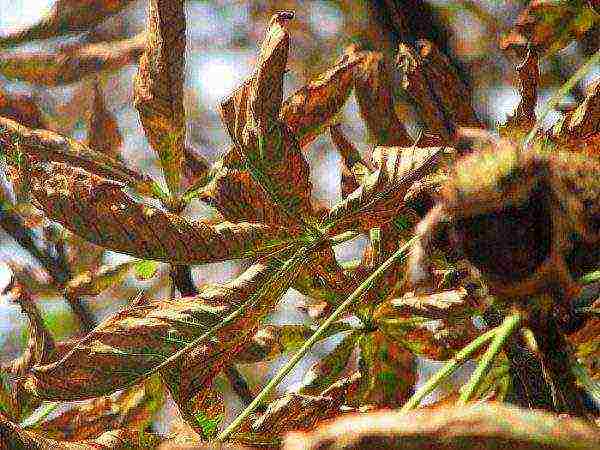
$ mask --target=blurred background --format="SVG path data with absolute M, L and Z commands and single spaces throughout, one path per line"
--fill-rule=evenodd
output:
M 217 106 L 253 69 L 258 45 L 271 16 L 276 10 L 289 9 L 297 13 L 291 24 L 291 47 L 285 90 L 289 94 L 332 65 L 348 45 L 356 44 L 393 55 L 400 40 L 430 38 L 451 57 L 472 94 L 475 109 L 483 123 L 494 131 L 515 108 L 519 99 L 515 65 L 519 61 L 500 49 L 499 42 L 512 26 L 518 14 L 528 2 L 515 0 L 453 1 L 433 0 L 425 3 L 425 12 L 414 10 L 414 16 L 408 18 L 412 36 L 398 36 L 383 13 L 385 1 L 218 0 L 210 1 L 191 0 L 186 3 L 187 41 L 185 105 L 188 121 L 187 144 L 199 155 L 212 163 L 229 148 L 230 140 L 219 118 Z M 87 116 L 92 106 L 95 79 L 105 95 L 107 109 L 115 115 L 123 140 L 121 153 L 127 165 L 165 184 L 154 153 L 150 149 L 132 101 L 133 81 L 138 66 L 131 65 L 68 85 L 48 87 L 7 80 L 0 71 L 0 90 L 10 93 L 26 93 L 34 98 L 51 129 L 83 141 L 87 139 Z M 11 262 L 19 267 L 40 286 L 35 295 L 44 312 L 47 324 L 58 340 L 73 335 L 79 325 L 68 304 L 55 290 L 42 288 L 50 279 L 37 259 L 23 249 L 7 234 L 0 229 L 0 261 Z M 52 51 L 80 43 L 132 37 L 144 30 L 146 22 L 146 1 L 134 1 L 121 13 L 108 19 L 91 33 L 24 44 L 6 52 Z M 168 271 L 162 265 L 155 275 L 145 280 L 130 273 L 123 281 L 98 296 L 83 299 L 85 305 L 98 321 L 122 306 L 142 287 L 152 298 L 168 297 L 169 293 Z M 592 30 L 587 37 L 542 60 L 539 108 L 598 46 L 600 32 Z M 331 206 L 340 199 L 340 161 L 327 136 L 321 136 L 305 154 L 310 163 L 314 197 Z M 27 341 L 27 321 L 18 306 L 0 298 L 0 362 L 20 354 Z M 35 23 L 49 11 L 55 0 L 0 0 L 0 37 Z M 370 143 L 355 101 L 351 96 L 340 119 L 348 135 L 364 154 L 368 155 Z M 224 281 L 239 273 L 244 263 L 228 262 L 193 268 L 195 284 Z M 270 318 L 273 322 L 310 323 L 309 318 L 296 307 L 300 294 L 291 289 L 277 314 Z M 105 251 L 95 260 L 85 254 L 83 245 L 71 255 L 73 272 L 88 270 L 90 264 L 124 262 L 127 256 Z M 244 370 L 253 388 L 262 383 L 283 361 Z M 366 241 L 360 238 L 344 245 L 336 254 L 342 261 L 360 257 Z M 587 82 L 600 73 L 596 66 L 575 89 L 566 103 L 582 100 Z M 184 213 L 191 217 L 207 217 L 213 214 L 210 208 L 195 201 Z M 229 417 L 242 406 L 238 398 L 228 393 Z M 298 369 L 279 387 L 280 391 L 297 381 L 303 370 Z M 38 238 L 46 238 L 54 232 L 60 237 L 60 230 L 41 227 Z M 332 345 L 326 342 L 316 348 L 305 364 Z M 426 378 L 434 366 L 425 363 L 420 376 Z M 157 428 L 169 418 L 167 407 L 159 417 Z M 556 120 L 560 113 L 555 111 L 548 120 Z M 45 245 L 53 252 L 51 237 Z

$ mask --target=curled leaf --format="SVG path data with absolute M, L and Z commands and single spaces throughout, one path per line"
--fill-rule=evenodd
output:
M 361 115 L 373 140 L 377 145 L 386 146 L 407 146 L 413 143 L 405 128 L 396 115 L 393 96 L 390 64 L 381 52 L 363 52 L 363 57 L 355 69 L 355 92 Z
M 508 35 L 501 40 L 500 44 L 503 49 L 510 49 L 519 50 L 529 45 L 548 56 L 565 47 L 574 39 L 579 39 L 595 24 L 600 21 L 600 14 L 593 6 L 594 1 L 578 0 L 531 0 L 519 15 L 513 28 Z
M 313 432 L 289 435 L 284 446 L 285 450 L 331 449 L 343 447 L 348 450 L 356 450 L 368 447 L 384 450 L 416 450 L 426 448 L 434 448 L 448 450 L 458 450 L 475 447 L 479 450 L 494 450 L 500 448 L 510 448 L 516 450 L 591 450 L 600 447 L 600 434 L 597 429 L 582 420 L 512 407 L 497 403 L 485 403 L 458 408 L 453 406 L 414 411 L 409 413 L 379 412 L 349 416 L 324 425 Z
M 453 145 L 455 132 L 458 127 L 470 127 L 483 128 L 473 109 L 469 91 L 446 56 L 437 49 L 433 43 L 425 40 L 419 40 L 416 50 L 405 44 L 401 44 L 398 50 L 397 62 L 403 73 L 403 87 L 419 109 L 427 130 L 438 135 L 446 145 Z
M 135 81 L 135 106 L 139 113 L 141 121 L 150 144 L 159 157 L 168 186 L 173 194 L 178 194 L 180 179 L 184 156 L 185 126 L 185 113 L 183 103 L 183 90 L 185 62 L 184 57 L 186 45 L 185 31 L 186 27 L 184 5 L 184 0 L 149 0 L 147 48 L 140 59 L 139 69 Z
M 403 207 L 403 198 L 413 184 L 434 170 L 442 156 L 442 149 L 438 147 L 419 148 L 379 147 L 374 151 L 374 158 L 379 169 L 367 177 L 362 185 L 344 200 L 333 207 L 325 218 L 324 223 L 331 226 L 338 232 L 354 228 L 358 226 L 368 229 L 374 227 L 373 223 L 382 224 L 396 217 Z
M 0 150 L 14 159 L 19 159 L 21 153 L 45 161 L 61 161 L 77 167 L 81 167 L 95 174 L 126 183 L 134 186 L 147 183 L 147 179 L 127 167 L 122 163 L 106 155 L 96 151 L 81 143 L 48 130 L 32 130 L 12 120 L 0 117 Z
M 296 136 L 301 147 L 305 148 L 326 128 L 342 108 L 349 96 L 354 84 L 354 73 L 355 67 L 361 60 L 362 55 L 358 52 L 344 54 L 331 69 L 325 72 L 289 97 L 282 105 L 280 115 L 281 120 L 289 127 Z
M 256 331 L 261 320 L 275 305 L 293 281 L 298 265 L 306 261 L 299 257 L 282 275 L 274 276 L 281 267 L 280 263 L 255 264 L 233 281 L 220 285 L 210 285 L 203 288 L 198 296 L 172 300 L 154 301 L 139 305 L 131 305 L 107 319 L 77 344 L 60 360 L 48 365 L 36 367 L 27 381 L 28 389 L 40 398 L 62 400 L 82 399 L 107 394 L 136 382 L 159 369 L 169 383 L 173 397 L 188 418 L 191 414 L 188 403 L 212 383 L 212 379 L 244 348 Z M 196 339 L 236 310 L 248 300 L 253 301 L 233 319 L 215 331 L 214 336 L 196 344 Z
M 8 79 L 28 82 L 46 86 L 57 86 L 77 82 L 91 75 L 104 71 L 113 71 L 136 62 L 143 50 L 146 38 L 143 33 L 133 38 L 116 41 L 87 44 L 80 44 L 55 52 L 24 52 L 6 51 L 0 52 L 0 73 Z
M 151 421 L 154 413 L 163 405 L 164 395 L 164 390 L 159 377 L 153 377 L 140 384 L 113 395 L 100 397 L 77 403 L 57 416 L 37 424 L 30 430 L 40 433 L 49 438 L 61 440 L 74 440 L 93 439 L 99 436 L 106 430 L 125 428 L 144 429 Z
M 88 146 L 93 149 L 116 159 L 118 159 L 123 139 L 121 134 L 115 117 L 107 108 L 102 90 L 98 81 L 94 85 L 94 94 L 92 108 L 88 116 Z
M 588 88 L 585 100 L 575 109 L 569 112 L 561 119 L 556 123 L 553 129 L 551 138 L 559 145 L 568 150 L 573 151 L 582 152 L 594 157 L 600 157 L 600 77 L 592 82 Z
M 63 35 L 68 33 L 88 31 L 92 27 L 100 23 L 107 18 L 117 13 L 127 6 L 133 0 L 58 0 L 53 5 L 49 13 L 33 26 L 7 35 L 0 38 L 0 47 L 13 46 L 33 40 L 45 39 Z
M 183 264 L 195 264 L 247 257 L 273 252 L 284 247 L 287 234 L 283 229 L 250 223 L 208 225 L 201 221 L 192 222 L 187 219 L 135 201 L 125 192 L 121 184 L 60 163 L 34 163 L 31 168 L 35 179 L 32 187 L 34 196 L 48 216 L 82 238 L 101 246 L 138 257 Z
M 129 272 L 133 264 L 130 262 L 126 263 L 113 265 L 103 265 L 96 269 L 83 272 L 77 275 L 67 282 L 65 289 L 66 294 L 74 297 L 85 296 L 94 296 L 99 294 L 105 290 L 121 283 L 125 278 Z

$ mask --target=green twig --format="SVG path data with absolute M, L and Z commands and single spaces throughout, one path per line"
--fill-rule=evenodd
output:
M 540 130 L 546 117 L 558 104 L 587 73 L 591 68 L 600 62 L 600 50 L 599 50 L 587 60 L 585 64 L 580 67 L 561 87 L 545 106 L 534 127 L 526 137 L 523 143 L 523 147 L 527 148 L 530 143 Z
M 402 408 L 400 412 L 407 412 L 417 407 L 426 396 L 439 386 L 441 382 L 451 375 L 483 345 L 493 338 L 500 327 L 497 327 L 483 334 L 474 340 L 462 349 L 438 371 L 412 396 Z
M 472 375 L 467 385 L 465 385 L 459 398 L 458 405 L 464 405 L 470 400 L 481 384 L 488 373 L 493 362 L 496 357 L 502 349 L 507 339 L 515 330 L 519 325 L 521 321 L 521 314 L 515 313 L 506 318 L 497 330 L 492 341 Z
M 267 384 L 253 401 L 216 439 L 219 443 L 228 439 L 248 417 L 266 398 L 306 354 L 325 332 L 330 325 L 337 321 L 346 309 L 352 304 L 363 296 L 372 286 L 374 282 L 396 263 L 403 259 L 407 254 L 410 247 L 416 240 L 416 238 L 412 238 L 381 265 L 342 303 L 335 310 L 319 327 L 315 332 L 293 356 L 277 373 Z

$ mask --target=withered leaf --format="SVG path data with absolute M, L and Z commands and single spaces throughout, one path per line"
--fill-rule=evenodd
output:
M 469 303 L 468 294 L 464 288 L 457 289 L 438 292 L 428 295 L 415 295 L 411 292 L 407 293 L 401 298 L 391 300 L 391 305 L 398 310 L 399 314 L 413 315 L 433 319 L 450 319 L 456 317 L 467 317 L 473 310 L 473 306 Z
M 214 181 L 213 186 L 205 192 L 204 198 L 213 197 L 223 215 L 228 218 L 230 208 L 236 214 L 231 198 L 227 198 L 231 183 L 234 192 L 245 192 L 244 198 L 254 197 L 252 205 L 243 202 L 244 208 L 255 208 L 259 210 L 276 209 L 286 224 L 297 227 L 312 215 L 312 207 L 310 201 L 311 184 L 309 180 L 309 169 L 294 135 L 285 124 L 275 117 L 281 105 L 277 87 L 273 98 L 265 86 L 266 81 L 278 87 L 282 82 L 283 73 L 287 60 L 287 43 L 289 38 L 285 26 L 290 13 L 277 13 L 272 20 L 262 46 L 254 74 L 248 79 L 227 99 L 221 104 L 221 115 L 235 145 L 223 159 L 223 167 L 217 169 L 220 173 Z M 251 179 L 254 185 L 255 194 L 250 194 L 244 184 L 249 184 Z M 233 180 L 226 173 L 233 169 L 232 176 L 239 179 Z
M 0 47 L 13 46 L 33 40 L 46 39 L 70 33 L 87 31 L 92 27 L 100 23 L 105 19 L 117 13 L 127 6 L 133 0 L 58 0 L 53 5 L 49 13 L 33 26 L 7 35 L 0 38 Z
M 0 117 L 5 117 L 15 121 L 29 128 L 45 128 L 45 124 L 43 118 L 41 110 L 32 97 L 26 94 L 16 94 L 5 92 L 0 89 Z
M 574 110 L 564 115 L 564 117 L 557 122 L 552 131 L 552 140 L 566 150 L 580 152 L 587 154 L 594 157 L 600 157 L 600 77 L 592 82 L 588 88 L 585 100 Z
M 331 139 L 339 153 L 342 159 L 341 189 L 342 199 L 344 199 L 351 193 L 356 190 L 371 172 L 370 167 L 362 158 L 358 150 L 350 140 L 343 133 L 339 124 L 330 126 L 330 133 Z
M 284 247 L 289 236 L 284 229 L 253 223 L 225 223 L 210 225 L 200 221 L 193 221 L 135 201 L 124 190 L 120 183 L 93 175 L 81 169 L 54 162 L 50 163 L 38 162 L 31 165 L 34 181 L 32 185 L 33 195 L 49 218 L 57 221 L 77 235 L 100 246 L 137 257 L 182 264 L 196 264 L 234 259 L 269 253 Z
M 341 414 L 340 408 L 345 400 L 344 396 L 311 396 L 294 393 L 290 393 L 271 403 L 263 415 L 257 419 L 250 425 L 241 429 L 241 440 L 244 441 L 244 434 L 255 437 L 259 436 L 266 441 L 270 438 L 277 438 L 290 431 L 310 430 L 320 422 L 337 416 Z
M 126 428 L 139 429 L 144 429 L 152 419 L 154 413 L 162 406 L 164 398 L 164 390 L 159 377 L 155 376 L 140 384 L 110 396 L 105 396 L 78 403 L 54 418 L 37 423 L 31 430 L 52 439 L 65 440 L 74 440 L 93 439 L 100 435 L 106 430 Z
M 537 51 L 530 47 L 525 58 L 517 68 L 520 84 L 520 92 L 521 98 L 514 114 L 508 117 L 506 124 L 501 129 L 501 135 L 505 136 L 509 135 L 514 138 L 519 137 L 524 137 L 535 124 L 536 120 L 535 108 L 537 101 L 537 92 L 540 80 L 540 76 Z
M 123 143 L 123 139 L 115 117 L 107 108 L 102 90 L 100 86 L 100 82 L 96 81 L 93 86 L 94 94 L 92 108 L 88 116 L 88 146 L 93 149 L 118 160 L 120 155 L 120 148 Z
M 419 109 L 427 130 L 438 135 L 446 145 L 453 145 L 455 130 L 459 127 L 470 127 L 483 128 L 473 109 L 470 93 L 447 57 L 437 49 L 433 43 L 425 40 L 419 40 L 416 50 L 406 44 L 401 44 L 398 49 L 397 62 L 402 71 L 404 88 Z
M 106 431 L 93 440 L 63 441 L 47 438 L 45 435 L 22 429 L 15 424 L 7 420 L 4 415 L 0 412 L 0 444 L 5 445 L 7 449 L 48 450 L 52 449 L 63 450 L 124 450 L 128 448 L 152 448 L 158 445 L 162 441 L 158 436 L 139 430 L 123 428 L 123 429 Z
M 139 113 L 141 121 L 150 144 L 159 157 L 170 192 L 178 196 L 180 188 L 180 177 L 184 158 L 185 128 L 185 114 L 183 102 L 183 91 L 185 60 L 184 56 L 186 44 L 185 30 L 186 30 L 184 0 L 149 0 L 149 16 L 147 47 L 140 61 L 139 69 L 135 81 L 135 106 Z
M 426 448 L 434 448 L 442 450 L 461 450 L 467 448 L 476 448 L 480 450 L 495 450 L 501 448 L 508 448 L 516 450 L 592 450 L 600 447 L 600 434 L 597 429 L 582 420 L 536 411 L 522 409 L 497 403 L 486 403 L 458 408 L 451 406 L 415 411 L 405 414 L 394 412 L 378 412 L 344 417 L 308 433 L 293 434 L 287 438 L 284 446 L 285 450 L 332 449 L 342 447 L 348 450 L 356 450 L 368 447 L 384 450 L 420 450 Z
M 3 153 L 15 158 L 21 153 L 45 161 L 61 161 L 87 170 L 98 175 L 135 186 L 144 185 L 148 183 L 147 179 L 109 156 L 91 149 L 84 144 L 48 130 L 34 130 L 26 127 L 12 120 L 0 117 L 0 149 Z
M 417 379 L 415 357 L 410 351 L 387 338 L 382 332 L 377 331 L 363 334 L 358 341 L 359 353 L 359 366 L 361 377 L 357 391 L 354 397 L 359 400 L 361 405 L 372 404 L 381 407 L 399 407 L 407 401 L 411 394 Z
M 592 7 L 593 1 L 589 2 L 584 0 L 560 0 L 556 1 L 540 0 L 532 0 L 519 15 L 513 28 L 508 35 L 501 40 L 500 44 L 503 49 L 521 50 L 529 44 L 547 56 L 552 54 L 566 46 L 573 40 L 581 37 L 596 23 L 600 22 L 600 14 Z
M 125 278 L 134 264 L 132 261 L 120 264 L 105 264 L 93 270 L 87 270 L 77 275 L 67 282 L 65 287 L 65 291 L 68 295 L 77 297 L 82 296 L 94 296 L 99 294 L 105 290 L 121 283 Z
M 168 380 L 172 395 L 182 411 L 189 415 L 188 402 L 193 403 L 194 396 L 210 385 L 214 377 L 241 352 L 255 333 L 261 320 L 274 307 L 293 281 L 299 265 L 307 261 L 302 256 L 286 267 L 285 273 L 277 275 L 282 263 L 275 261 L 255 264 L 234 280 L 224 284 L 205 286 L 198 296 L 172 300 L 154 301 L 139 305 L 132 305 L 110 317 L 79 342 L 59 361 L 35 368 L 26 383 L 28 389 L 40 398 L 61 400 L 82 399 L 107 394 L 136 382 L 149 374 L 162 364 L 161 373 Z M 248 300 L 252 300 L 237 317 L 215 331 L 214 336 L 189 348 L 196 339 L 237 309 Z M 169 359 L 183 349 L 187 349 L 173 360 Z
M 285 101 L 281 107 L 280 118 L 292 131 L 296 136 L 301 147 L 305 148 L 330 124 L 346 102 L 354 85 L 354 71 L 357 64 L 361 61 L 362 55 L 358 52 L 345 54 L 327 71 L 296 92 Z
M 46 86 L 55 86 L 73 83 L 100 72 L 117 70 L 127 65 L 135 63 L 143 51 L 146 39 L 144 33 L 133 38 L 115 41 L 89 44 L 79 44 L 57 52 L 26 52 L 6 51 L 0 52 L 0 73 L 8 79 L 28 82 Z
M 310 394 L 314 395 L 324 390 L 340 379 L 344 375 L 344 371 L 352 366 L 352 355 L 360 338 L 360 334 L 356 332 L 351 332 L 343 338 L 331 352 L 314 363 L 305 373 L 302 381 L 302 385 L 299 391 L 302 394 Z
M 391 220 L 398 215 L 403 206 L 403 200 L 410 187 L 417 181 L 433 171 L 437 166 L 442 157 L 443 149 L 438 147 L 428 147 L 424 148 L 416 147 L 407 148 L 395 147 L 377 147 L 374 153 L 374 157 L 378 170 L 367 177 L 362 185 L 344 200 L 333 207 L 325 218 L 324 223 L 331 226 L 338 232 L 359 227 L 372 228 L 374 223 L 382 224 Z
M 408 349 L 416 355 L 439 361 L 446 360 L 482 333 L 473 324 L 469 314 L 465 317 L 460 314 L 456 317 L 442 320 L 434 320 L 413 315 L 413 311 L 408 311 L 404 308 L 395 306 L 394 300 L 388 300 L 377 307 L 373 318 L 379 329 L 389 340 Z
M 361 60 L 354 70 L 355 76 L 355 94 L 358 102 L 360 113 L 374 142 L 378 145 L 385 146 L 407 146 L 411 144 L 412 140 L 396 114 L 393 97 L 390 64 L 382 53 L 376 52 L 364 52 Z

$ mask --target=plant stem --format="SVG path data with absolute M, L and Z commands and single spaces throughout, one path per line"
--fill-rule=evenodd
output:
M 416 237 L 413 237 L 380 266 L 342 303 L 335 310 L 320 326 L 315 332 L 282 368 L 277 373 L 267 384 L 253 401 L 216 439 L 217 442 L 223 442 L 231 436 L 247 418 L 266 398 L 306 354 L 325 332 L 329 326 L 335 322 L 349 306 L 359 299 L 370 289 L 374 282 L 396 263 L 401 260 L 406 256 L 411 245 L 416 241 Z
M 473 373 L 467 385 L 465 385 L 458 402 L 458 405 L 463 405 L 467 403 L 478 389 L 488 373 L 493 362 L 496 357 L 502 349 L 507 339 L 515 330 L 519 325 L 521 321 L 521 314 L 515 313 L 506 318 L 497 330 L 492 341 L 477 367 Z
M 494 337 L 500 327 L 497 327 L 483 334 L 474 340 L 462 349 L 425 383 L 407 402 L 402 408 L 400 412 L 407 412 L 417 407 L 423 399 L 437 387 L 445 379 L 452 374 L 468 359 L 482 346 Z
M 526 137 L 523 143 L 523 148 L 527 148 L 542 126 L 545 119 L 549 112 L 555 108 L 560 100 L 584 77 L 591 68 L 600 62 L 600 50 L 599 50 L 587 60 L 585 64 L 580 67 L 561 87 L 546 105 L 543 110 L 534 127 Z

